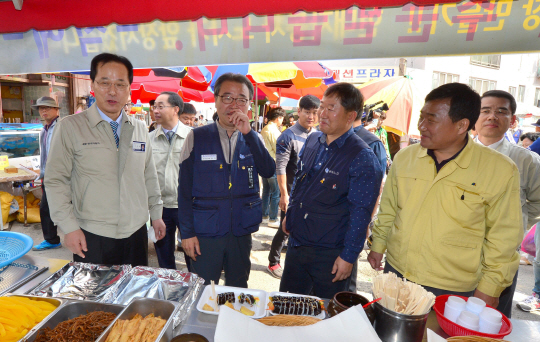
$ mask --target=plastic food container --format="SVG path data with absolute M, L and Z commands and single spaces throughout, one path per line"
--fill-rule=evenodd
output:
M 462 327 L 451 321 L 444 316 L 444 312 L 445 304 L 449 296 L 450 295 L 444 295 L 436 297 L 433 309 L 436 313 L 437 318 L 439 325 L 443 330 L 446 333 L 451 336 L 468 336 L 473 335 L 491 338 L 496 339 L 501 339 L 512 332 L 512 325 L 510 321 L 506 316 L 502 314 L 502 325 L 499 333 L 495 334 L 488 334 L 475 331 Z M 467 300 L 467 297 L 458 296 L 465 300 Z
M 125 308 L 116 318 L 96 341 L 99 342 L 105 342 L 116 321 L 120 319 L 125 320 L 129 320 L 135 317 L 136 314 L 140 314 L 143 318 L 150 314 L 154 314 L 155 317 L 160 317 L 167 321 L 156 341 L 167 342 L 171 340 L 173 336 L 173 325 L 172 323 L 174 314 L 180 303 L 169 301 L 150 298 L 143 298 L 139 297 L 131 300 L 129 304 Z
M 266 316 L 266 311 L 268 300 L 268 296 L 266 292 L 262 290 L 251 289 L 234 287 L 215 285 L 216 296 L 221 293 L 233 292 L 235 296 L 235 303 L 232 304 L 237 311 L 243 306 L 255 312 L 255 314 L 250 317 L 256 319 L 258 318 L 262 318 Z M 213 315 L 218 315 L 220 311 L 214 311 L 204 310 L 203 308 L 205 304 L 209 304 L 209 298 L 211 297 L 212 293 L 211 285 L 207 285 L 204 290 L 197 304 L 197 310 L 203 313 Z M 238 304 L 238 297 L 241 293 L 250 294 L 259 299 L 256 305 L 252 306 L 245 304 Z
M 98 303 L 82 301 L 68 301 L 57 310 L 33 330 L 32 334 L 27 337 L 26 341 L 31 342 L 35 340 L 40 330 L 46 327 L 53 329 L 60 323 L 77 317 L 83 315 L 96 311 L 113 312 L 111 313 L 119 314 L 124 309 L 124 305 Z M 50 298 L 42 298 L 45 299 L 52 299 Z

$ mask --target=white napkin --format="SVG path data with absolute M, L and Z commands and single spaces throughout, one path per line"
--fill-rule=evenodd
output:
M 427 331 L 427 341 L 430 342 L 446 342 L 446 339 L 445 339 L 434 332 L 432 330 L 428 328 Z
M 259 322 L 225 306 L 221 306 L 214 338 L 215 342 L 276 342 L 276 340 L 283 342 L 314 341 L 325 341 L 356 342 L 360 340 L 363 342 L 381 342 L 375 331 L 371 325 L 361 305 L 358 305 L 347 310 L 338 315 L 309 326 L 291 327 L 287 327 L 267 326 Z
M 147 225 L 148 238 L 154 243 L 156 243 L 158 241 L 155 234 L 154 228 L 151 226 L 149 226 Z

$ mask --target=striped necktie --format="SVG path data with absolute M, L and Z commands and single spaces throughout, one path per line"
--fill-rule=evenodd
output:
M 115 121 L 111 121 L 110 123 L 114 136 L 114 138 L 116 143 L 117 149 L 119 146 L 119 139 L 117 129 L 118 131 L 119 124 Z
M 166 134 L 167 138 L 169 142 L 169 144 L 171 143 L 174 132 L 172 131 L 168 131 Z

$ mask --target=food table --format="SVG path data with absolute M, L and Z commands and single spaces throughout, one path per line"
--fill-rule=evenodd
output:
M 34 180 L 38 177 L 36 173 L 27 169 L 21 168 L 17 168 L 19 172 L 15 173 L 8 173 L 3 170 L 0 170 L 0 183 L 13 182 L 15 187 L 18 187 L 18 183 L 22 185 L 22 189 L 24 205 L 24 226 L 28 226 L 27 221 L 27 194 L 31 191 L 38 189 L 39 188 L 35 188 L 31 190 L 26 189 L 25 185 Z M 0 220 L 0 230 L 4 230 L 3 224 L 3 220 Z M 0 217 L 1 219 L 1 212 Z
M 22 263 L 23 262 L 34 266 L 42 271 L 35 275 L 31 279 L 14 290 L 10 291 L 13 293 L 18 294 L 24 294 L 29 291 L 33 288 L 52 275 L 67 264 L 69 260 L 56 259 L 52 258 L 47 258 L 28 254 L 23 257 L 15 261 L 18 263 Z

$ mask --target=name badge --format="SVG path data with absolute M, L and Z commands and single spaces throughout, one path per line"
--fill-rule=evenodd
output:
M 138 152 L 145 152 L 145 147 L 146 143 L 144 142 L 133 141 L 133 151 Z
M 254 189 L 254 179 L 253 170 L 253 166 L 249 166 L 247 167 L 248 173 L 248 188 L 250 189 Z
M 217 155 L 215 154 L 209 154 L 205 155 L 201 155 L 201 160 L 204 161 L 208 161 L 217 160 Z

